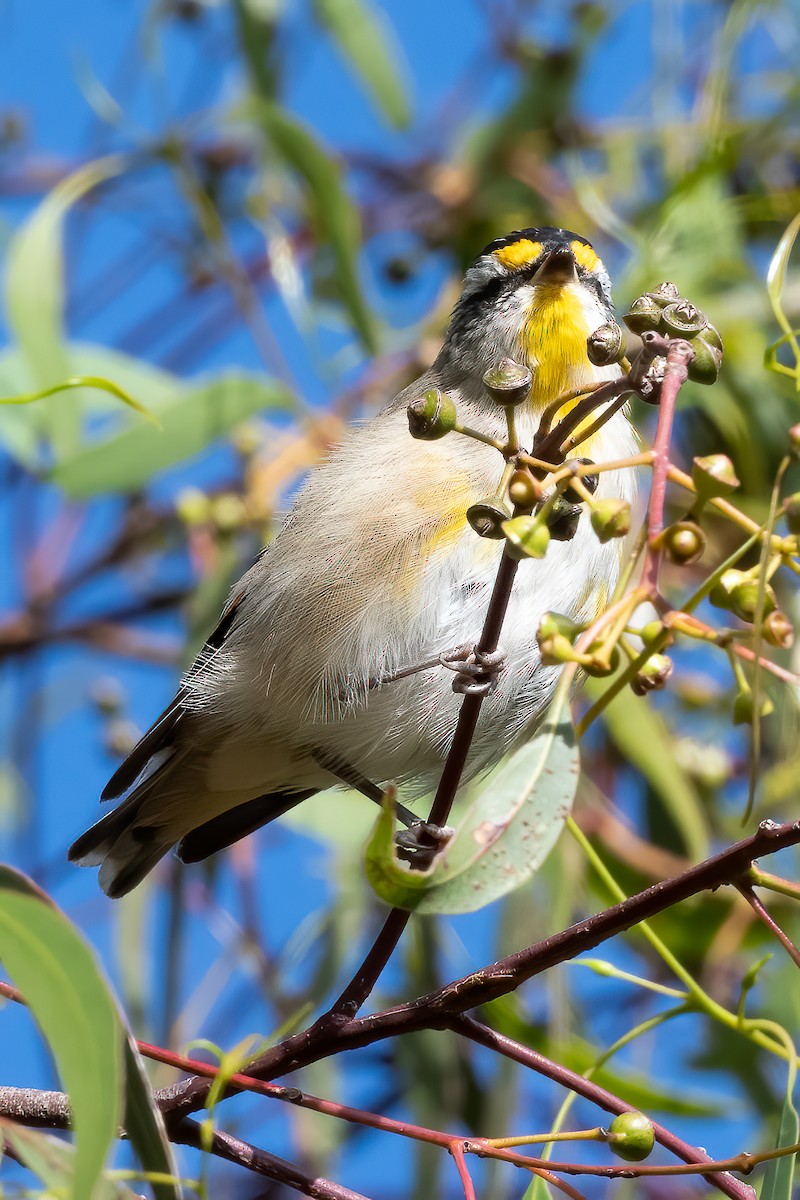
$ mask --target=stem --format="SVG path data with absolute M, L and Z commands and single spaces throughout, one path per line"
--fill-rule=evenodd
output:
M 688 368 L 694 356 L 694 351 L 689 342 L 677 339 L 670 342 L 668 351 L 664 379 L 661 388 L 658 423 L 653 448 L 652 484 L 648 508 L 647 522 L 649 545 L 641 583 L 654 595 L 658 589 L 658 580 L 663 551 L 654 545 L 655 540 L 664 527 L 664 511 L 669 464 L 669 451 L 677 396 L 688 375 Z
M 362 963 L 329 1012 L 319 1019 L 323 1025 L 342 1016 L 353 1017 L 370 994 L 410 920 L 411 912 L 394 908 L 389 913 L 379 934 Z M 459 786 L 477 725 L 484 697 L 480 694 L 464 696 L 453 737 L 427 822 L 441 826 L 446 823 Z M 504 552 L 501 560 L 477 650 L 487 654 L 496 650 L 518 566 L 518 562 Z
M 800 951 L 771 915 L 753 891 L 751 886 L 745 883 L 738 885 L 738 889 L 758 917 L 762 922 L 780 942 L 792 959 L 796 966 L 800 967 Z

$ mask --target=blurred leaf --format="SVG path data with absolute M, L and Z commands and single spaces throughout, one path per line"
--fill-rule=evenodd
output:
M 767 274 L 767 290 L 773 313 L 778 324 L 787 338 L 795 356 L 796 376 L 800 388 L 800 346 L 783 309 L 783 294 L 789 260 L 800 229 L 800 213 L 798 213 L 789 224 L 780 240 L 770 263 Z
M 672 1089 L 641 1072 L 621 1066 L 618 1061 L 614 1067 L 604 1065 L 593 1072 L 592 1081 L 621 1097 L 632 1107 L 648 1111 L 656 1110 L 673 1115 L 698 1118 L 718 1115 L 726 1102 L 713 1097 L 689 1094 L 685 1088 Z M 519 1001 L 512 995 L 491 1002 L 486 1006 L 493 1028 L 511 1038 L 556 1060 L 576 1072 L 584 1073 L 595 1064 L 602 1053 L 601 1049 L 579 1036 L 573 1036 L 568 1043 L 558 1042 L 549 1037 L 545 1028 L 528 1020 L 521 1012 Z
M 87 388 L 103 391 L 115 397 L 157 425 L 158 421 L 149 410 L 112 381 L 98 376 L 76 376 L 37 391 L 9 396 L 0 396 L 0 405 L 27 405 L 64 391 L 79 388 Z
M 24 877 L 7 867 L 0 867 L 0 956 L 15 984 L 21 989 L 50 1049 L 71 1103 L 76 1140 L 75 1168 L 70 1195 L 79 1200 L 91 1196 L 118 1132 L 121 1115 L 123 1030 L 115 1005 L 90 949 L 65 917 Z
M 71 206 L 94 187 L 122 171 L 125 160 L 118 155 L 89 163 L 58 184 L 45 198 L 13 237 L 8 250 L 5 285 L 5 304 L 8 323 L 29 365 L 37 388 L 46 388 L 70 375 L 68 358 L 63 342 L 64 277 L 62 242 L 63 221 Z M 52 442 L 58 454 L 73 450 L 78 443 L 79 413 L 56 402 L 47 405 L 40 428 Z
M 0 1146 L 8 1146 L 15 1155 L 45 1186 L 49 1194 L 60 1196 L 67 1194 L 75 1195 L 75 1176 L 77 1157 L 74 1146 L 55 1136 L 24 1127 L 0 1116 Z M 91 1193 L 92 1200 L 140 1200 L 123 1182 L 100 1178 Z M 90 1194 L 81 1192 L 81 1200 Z
M 456 833 L 428 871 L 412 871 L 395 858 L 394 819 L 390 803 L 386 803 L 368 845 L 366 855 L 366 875 L 377 894 L 389 904 L 425 913 L 453 913 L 474 911 L 514 889 L 533 874 L 553 847 L 570 810 L 578 780 L 579 758 L 569 710 L 567 688 L 562 688 L 533 736 L 516 749 L 482 782 L 477 795 L 458 824 Z
M 70 342 L 66 347 L 68 366 L 67 374 L 73 376 L 105 377 L 129 394 L 144 399 L 150 411 L 157 415 L 161 406 L 171 401 L 186 386 L 180 378 L 143 361 L 118 351 L 92 343 Z M 18 462 L 34 471 L 42 466 L 39 439 L 40 433 L 33 413 L 22 407 L 8 406 L 0 417 L 0 443 Z M 14 395 L 34 390 L 35 376 L 24 354 L 15 346 L 0 353 L 0 395 Z M 75 405 L 77 414 L 111 414 L 117 423 L 127 415 L 107 392 L 82 387 L 76 389 L 69 403 Z
M 150 1183 L 156 1200 L 180 1200 L 181 1190 L 178 1181 L 178 1170 L 171 1145 L 168 1140 L 162 1115 L 154 1100 L 143 1062 L 133 1039 L 129 1035 L 125 1042 L 125 1085 L 124 1126 L 143 1170 L 154 1176 L 172 1177 L 175 1182 L 162 1181 Z
M 708 835 L 698 792 L 673 755 L 671 737 L 663 720 L 653 706 L 626 689 L 621 691 L 603 712 L 603 719 L 607 732 L 624 759 L 639 771 L 662 802 L 666 811 L 679 833 L 688 854 L 697 862 L 708 855 Z M 586 689 L 593 701 L 606 690 L 607 680 L 597 682 L 589 680 Z
M 407 125 L 409 120 L 409 104 L 405 86 L 398 69 L 397 52 L 383 19 L 383 13 L 377 11 L 368 0 L 314 0 L 314 9 L 317 19 L 329 32 L 338 45 L 343 55 L 352 65 L 365 87 L 391 124 L 398 128 Z
M 336 279 L 349 314 L 365 348 L 370 353 L 376 353 L 377 343 L 372 315 L 363 297 L 358 270 L 358 258 L 360 247 L 360 222 L 357 208 L 346 192 L 340 164 L 325 150 L 306 126 L 275 104 L 262 101 L 256 105 L 255 116 L 269 143 L 280 158 L 305 181 L 313 220 L 320 234 L 329 242 L 336 264 Z
M 140 489 L 157 473 L 195 455 L 242 420 L 262 409 L 292 410 L 293 398 L 284 386 L 258 376 L 231 373 L 213 377 L 182 390 L 171 403 L 160 408 L 161 432 L 140 424 L 134 425 L 61 461 L 51 473 L 51 479 L 72 497 L 84 497 L 105 492 L 116 492 Z
M 760 1194 L 760 1200 L 792 1200 L 793 1182 L 796 1159 L 796 1154 L 791 1154 L 768 1161 Z M 793 1072 L 790 1072 L 790 1081 L 786 1091 L 780 1118 L 776 1143 L 776 1148 L 797 1144 L 800 1139 L 800 1122 L 792 1101 Z

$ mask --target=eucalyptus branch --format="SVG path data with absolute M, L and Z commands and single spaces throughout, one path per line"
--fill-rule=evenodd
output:
M 522 983 L 694 895 L 745 879 L 754 860 L 800 842 L 800 822 L 779 825 L 764 821 L 755 834 L 696 866 L 692 867 L 546 939 L 412 1001 L 363 1017 L 318 1023 L 307 1030 L 287 1038 L 248 1065 L 248 1076 L 270 1079 L 345 1050 L 359 1048 L 393 1036 L 449 1024 L 452 1017 L 517 989 Z M 203 1107 L 210 1086 L 206 1080 L 196 1077 L 181 1081 L 160 1093 L 163 1110 L 178 1117 Z

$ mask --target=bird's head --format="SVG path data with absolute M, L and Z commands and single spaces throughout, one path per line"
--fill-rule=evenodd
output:
M 462 294 L 455 308 L 444 348 L 449 367 L 480 378 L 484 371 L 505 356 L 527 363 L 534 375 L 532 406 L 540 409 L 556 396 L 604 378 L 614 378 L 619 368 L 594 368 L 588 360 L 585 340 L 597 327 L 613 319 L 610 279 L 604 265 L 590 243 L 578 234 L 560 228 L 540 227 L 515 231 L 490 243 L 467 271 Z

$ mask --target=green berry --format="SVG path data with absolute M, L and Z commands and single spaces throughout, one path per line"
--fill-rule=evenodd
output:
M 607 498 L 594 502 L 591 513 L 591 524 L 599 540 L 604 544 L 612 539 L 626 536 L 630 529 L 631 512 L 629 503 L 620 499 L 612 498 Z
M 640 1111 L 631 1110 L 618 1115 L 610 1125 L 607 1132 L 607 1142 L 613 1153 L 628 1162 L 640 1162 L 649 1156 L 653 1149 L 655 1142 L 654 1128 L 651 1121 Z
M 421 440 L 438 440 L 453 430 L 457 422 L 455 405 L 450 397 L 444 394 L 439 389 L 433 388 L 425 392 L 423 396 L 408 406 L 407 413 L 409 428 L 412 437 Z

